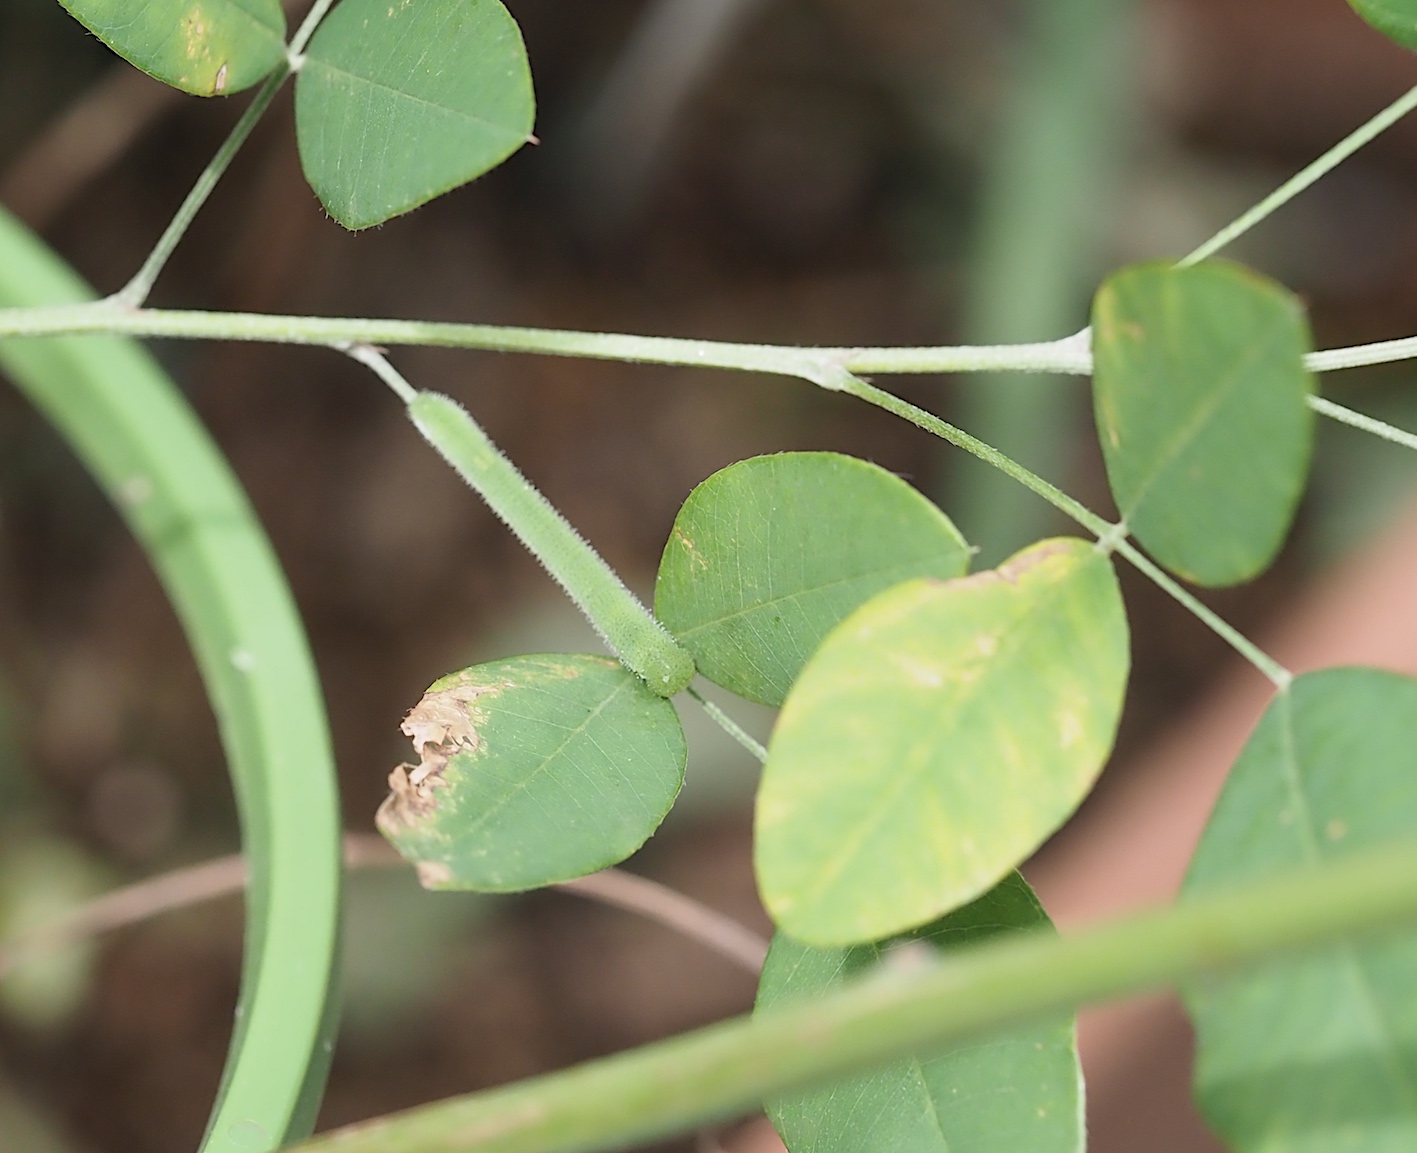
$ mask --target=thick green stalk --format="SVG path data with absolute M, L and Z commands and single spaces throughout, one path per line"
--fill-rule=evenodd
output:
M 818 1002 L 734 1020 L 582 1066 L 325 1134 L 299 1147 L 302 1153 L 583 1153 L 646 1142 L 757 1108 L 766 1099 L 914 1052 L 942 1047 L 1085 1004 L 1215 972 L 1360 934 L 1371 935 L 1417 922 L 1417 846 L 1404 844 L 1125 920 L 1068 938 L 1032 933 L 962 950 L 925 971 L 885 970 Z
M 338 1010 L 331 986 L 339 928 L 339 809 L 323 701 L 299 618 L 276 559 L 236 479 L 177 389 L 145 351 L 126 340 L 94 338 L 0 341 L 0 366 L 50 420 L 120 509 L 164 584 L 197 658 L 226 750 L 252 873 L 241 998 L 229 1059 L 204 1146 L 205 1153 L 263 1153 L 310 1132 L 324 1083 Z M 0 302 L 31 305 L 83 300 L 93 295 L 65 265 L 7 214 L 0 210 Z
M 496 446 L 463 408 L 442 394 L 419 392 L 406 401 L 410 417 L 423 436 L 487 503 L 566 591 L 620 660 L 656 693 L 668 698 L 688 687 L 696 670 L 691 657 L 624 585 L 608 565 Z

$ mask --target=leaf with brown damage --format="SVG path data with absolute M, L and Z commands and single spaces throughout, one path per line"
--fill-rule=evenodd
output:
M 623 859 L 640 846 L 664 818 L 682 783 L 686 749 L 675 709 L 615 661 L 603 657 L 559 654 L 513 658 L 471 668 L 436 682 L 401 724 L 420 761 L 397 767 L 390 776 L 391 793 L 378 812 L 378 828 L 417 869 L 424 887 L 505 891 L 532 888 L 589 874 Z

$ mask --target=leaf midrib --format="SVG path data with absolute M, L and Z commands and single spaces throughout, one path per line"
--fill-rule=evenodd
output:
M 1143 504 L 1156 482 L 1192 444 L 1214 417 L 1216 413 L 1231 397 L 1245 373 L 1254 362 L 1269 353 L 1271 345 L 1279 342 L 1283 334 L 1277 325 L 1261 339 L 1256 341 L 1225 369 L 1203 403 L 1198 407 L 1191 420 L 1164 443 L 1161 451 L 1154 455 L 1150 473 L 1138 486 L 1124 513 L 1127 518 L 1133 516 Z
M 625 680 L 604 697 L 581 723 L 567 730 L 565 736 L 555 749 L 548 753 L 537 767 L 513 784 L 471 824 L 459 833 L 459 837 L 469 837 L 480 831 L 487 822 L 518 795 L 528 790 L 535 781 L 549 770 L 549 766 L 562 756 L 567 746 L 589 728 L 600 714 L 623 693 L 635 687 L 633 680 Z
M 525 141 L 525 133 L 465 111 L 395 87 L 387 83 L 352 71 L 323 58 L 310 56 L 305 67 L 317 66 L 330 74 L 339 76 L 389 94 L 393 97 L 461 119 L 469 123 L 504 135 L 513 140 Z
M 883 793 L 851 837 L 842 841 L 835 857 L 818 875 L 817 883 L 803 893 L 802 904 L 815 904 L 860 852 L 862 846 L 876 830 L 889 812 L 897 806 L 903 793 L 909 788 L 915 786 L 931 765 L 930 758 L 911 757 L 918 762 L 899 774 L 893 787 Z M 1061 592 L 1063 586 L 1061 581 L 1048 590 L 1048 594 L 1033 606 L 1033 610 L 1019 617 L 1000 634 L 998 648 L 990 661 L 995 671 L 971 682 L 960 695 L 952 712 L 956 716 L 979 695 L 981 685 L 993 679 L 1007 656 L 1013 658 L 1014 639 L 1021 629 L 1036 613 Z M 936 743 L 936 734 L 950 727 L 949 716 L 939 718 L 930 728 L 931 744 Z M 916 742 L 914 748 L 919 749 L 923 742 Z

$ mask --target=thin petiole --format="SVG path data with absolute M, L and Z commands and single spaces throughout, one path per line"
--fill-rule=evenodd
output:
M 392 390 L 402 403 L 406 405 L 412 402 L 417 393 L 413 386 L 397 371 L 382 352 L 366 344 L 348 344 L 334 346 L 339 350 L 370 369 Z
M 1320 351 L 1309 354 L 1305 362 L 1310 371 L 1323 372 L 1385 364 L 1417 359 L 1417 337 L 1410 336 L 1374 343 Z
M 768 755 L 767 749 L 717 705 L 699 692 L 696 688 L 690 687 L 687 692 L 703 709 L 708 716 L 729 736 L 745 749 L 761 763 L 765 763 Z
M 1161 589 L 1200 620 L 1244 657 L 1283 693 L 1288 690 L 1293 681 L 1293 674 L 1183 588 L 1130 543 L 1122 541 L 1115 550 Z
M 1365 415 L 1315 395 L 1309 399 L 1309 405 L 1315 411 L 1340 423 L 1365 431 L 1389 442 L 1417 451 L 1417 435 L 1399 429 L 1387 423 Z
M 1247 232 L 1308 188 L 1417 107 L 1417 87 L 1415 87 L 1337 144 L 1178 263 L 1180 267 L 1188 267 L 1210 257 Z
M 291 60 L 293 68 L 298 68 L 298 60 L 321 22 L 336 0 L 316 0 L 299 27 L 288 47 L 288 55 Z
M 995 449 L 915 405 L 853 377 L 850 382 L 839 380 L 822 386 L 850 394 L 882 408 L 951 443 L 1006 473 L 1054 506 L 1123 557 L 1248 660 L 1281 691 L 1286 691 L 1293 679 L 1292 674 L 1179 585 L 1126 540 L 1124 526 L 1111 523 Z
M 265 81 L 222 145 L 203 171 L 144 263 L 128 284 L 108 300 L 130 309 L 139 309 L 148 297 L 157 279 L 186 232 L 290 73 L 289 61 L 283 61 Z

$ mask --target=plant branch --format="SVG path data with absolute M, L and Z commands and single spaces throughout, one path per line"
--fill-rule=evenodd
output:
M 1085 375 L 1092 370 L 1086 332 L 1060 341 L 1039 344 L 926 348 L 814 348 L 483 325 L 378 319 L 307 317 L 244 313 L 121 308 L 110 301 L 56 308 L 0 309 L 0 338 L 105 333 L 144 337 L 224 340 L 326 346 L 345 351 L 356 345 L 445 347 L 757 372 L 807 378 L 830 365 L 864 373 L 938 373 L 1004 370 Z
M 1180 267 L 1188 267 L 1210 257 L 1247 232 L 1308 188 L 1417 107 L 1417 87 L 1415 87 L 1341 141 L 1178 263 Z
M 560 890 L 641 915 L 702 944 L 735 963 L 756 977 L 761 971 L 768 949 L 768 941 L 735 920 L 670 888 L 635 874 L 613 868 L 555 885 Z
M 1313 372 L 1325 372 L 1399 362 L 1417 359 L 1417 337 L 1407 337 L 1355 346 L 1320 351 L 1310 354 L 1306 359 L 1306 366 Z
M 373 370 L 405 404 L 408 417 L 424 438 L 464 480 L 556 580 L 622 664 L 661 697 L 671 697 L 688 687 L 696 671 L 691 656 L 624 584 L 612 568 L 497 447 L 466 410 L 445 395 L 417 391 L 378 350 L 362 343 L 342 350 Z
M 291 72 L 289 61 L 284 59 L 262 85 L 226 139 L 201 174 L 141 267 L 128 284 L 111 298 L 112 303 L 129 310 L 141 308 L 158 277 L 193 221 Z
M 1378 419 L 1370 417 L 1320 397 L 1312 396 L 1309 400 L 1310 407 L 1318 413 L 1336 421 L 1372 434 L 1386 441 L 1411 449 L 1417 449 L 1417 436 Z
M 248 874 L 245 857 L 236 854 L 180 869 L 113 890 L 44 925 L 0 943 L 0 980 L 34 953 L 66 946 L 173 911 L 240 892 L 247 886 Z M 551 887 L 577 896 L 635 913 L 702 944 L 756 976 L 766 955 L 767 941 L 737 921 L 660 883 L 613 868 Z M 346 870 L 400 866 L 407 864 L 382 837 L 370 834 L 346 834 L 342 844 Z
M 1008 371 L 1068 375 L 1091 375 L 1090 329 L 1057 341 L 1017 345 L 906 347 L 822 347 L 749 344 L 679 338 L 378 318 L 343 318 L 122 307 L 111 299 L 84 304 L 30 308 L 0 308 L 0 338 L 104 334 L 157 338 L 239 341 L 324 346 L 347 352 L 356 345 L 441 347 L 764 373 L 814 380 L 824 371 L 841 368 L 856 374 L 902 375 Z M 1308 353 L 1304 366 L 1317 373 L 1417 359 L 1417 336 L 1369 344 Z
M 691 686 L 687 692 L 703 709 L 710 719 L 723 731 L 741 746 L 760 763 L 766 763 L 768 752 L 766 748 L 727 714 L 723 709 Z
M 754 1109 L 764 1100 L 926 1049 L 936 1049 L 1100 1000 L 1216 973 L 1359 935 L 1369 937 L 1417 922 L 1417 845 L 1405 843 L 1172 906 L 1069 937 L 1030 932 L 963 949 L 921 971 L 880 970 L 821 1000 L 730 1021 L 582 1066 L 337 1130 L 296 1147 L 306 1153 L 585 1153 L 647 1142 Z
M 823 382 L 823 386 L 846 392 L 881 408 L 973 454 L 1018 481 L 1093 534 L 1108 550 L 1117 552 L 1230 645 L 1284 692 L 1292 681 L 1292 674 L 1174 581 L 1126 540 L 1125 524 L 1113 524 L 992 447 L 934 415 L 890 393 L 844 373 L 832 385 Z
M 288 56 L 290 57 L 293 69 L 299 68 L 297 62 L 313 35 L 333 4 L 336 0 L 317 0 L 308 12 L 288 46 Z

